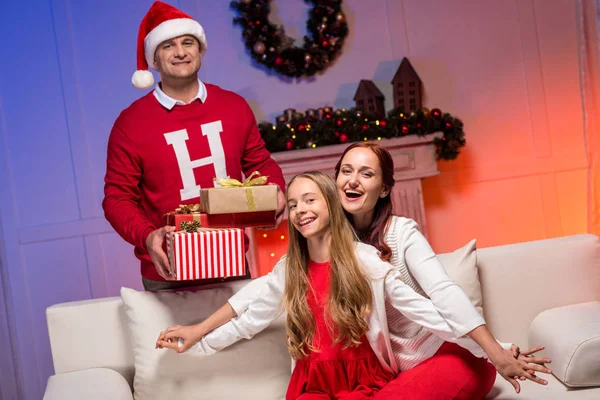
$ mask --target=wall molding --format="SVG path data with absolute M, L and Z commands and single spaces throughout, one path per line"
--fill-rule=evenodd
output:
M 6 267 L 6 273 L 2 275 L 4 284 L 0 286 L 0 293 L 6 301 L 6 306 L 11 308 L 7 315 L 8 332 L 11 342 L 0 344 L 1 354 L 12 354 L 13 362 L 8 364 L 8 369 L 6 376 L 14 375 L 15 381 L 8 380 L 8 384 L 2 380 L 3 391 L 17 393 L 25 399 L 36 399 L 42 397 L 39 381 L 39 374 L 33 334 L 33 325 L 29 295 L 18 236 L 18 229 L 16 203 L 14 196 L 14 187 L 10 165 L 7 143 L 7 136 L 3 114 L 2 98 L 0 95 L 0 162 L 0 185 L 3 189 L 0 193 L 0 226 L 2 230 L 1 239 L 3 262 L 0 268 Z M 15 313 L 12 304 L 21 304 L 24 312 Z M 6 352 L 2 348 L 9 343 L 13 349 Z M 1 376 L 5 376 L 4 370 Z
M 523 64 L 523 72 L 526 85 L 526 89 L 531 125 L 531 135 L 532 145 L 534 153 L 537 158 L 547 158 L 552 156 L 552 147 L 549 129 L 549 119 L 544 78 L 539 42 L 537 21 L 535 11 L 535 3 L 531 0 L 523 0 L 517 2 L 521 45 L 521 52 Z
M 59 69 L 67 129 L 70 145 L 70 155 L 72 162 L 80 217 L 84 219 L 99 216 L 100 212 L 96 200 L 89 154 L 89 147 L 84 124 L 78 73 L 76 68 L 72 28 L 68 0 L 51 0 L 51 6 L 53 27 L 57 52 L 57 61 Z
M 92 218 L 60 223 L 49 224 L 31 227 L 19 228 L 19 244 L 27 244 L 57 240 L 74 237 L 96 235 L 115 232 L 108 222 L 103 218 Z

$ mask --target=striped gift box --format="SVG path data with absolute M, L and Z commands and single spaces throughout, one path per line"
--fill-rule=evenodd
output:
M 171 271 L 177 280 L 192 280 L 241 276 L 245 275 L 245 261 L 244 230 L 237 228 L 217 229 L 201 228 L 197 232 L 189 233 L 182 231 L 174 232 L 166 235 L 167 250 Z

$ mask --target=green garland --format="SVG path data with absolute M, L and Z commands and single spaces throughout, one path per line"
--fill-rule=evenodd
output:
M 287 36 L 283 27 L 277 26 L 270 23 L 268 17 L 271 10 L 270 0 L 239 0 L 231 2 L 230 7 L 240 15 L 232 20 L 243 28 L 243 36 L 246 47 L 255 61 L 280 74 L 290 77 L 312 76 L 323 70 L 338 56 L 348 32 L 348 27 L 345 16 L 341 9 L 342 0 L 303 0 L 307 3 L 312 5 L 307 23 L 308 35 L 304 37 L 304 42 L 301 47 L 293 46 L 294 39 Z
M 278 152 L 306 148 L 312 148 L 348 142 L 376 140 L 414 135 L 422 136 L 437 132 L 443 132 L 443 137 L 434 140 L 437 158 L 441 160 L 452 160 L 457 157 L 462 147 L 466 144 L 462 121 L 447 113 L 443 113 L 438 109 L 429 110 L 425 108 L 406 114 L 396 110 L 390 111 L 386 119 L 379 119 L 375 116 L 360 110 L 353 109 L 347 110 L 333 110 L 330 106 L 317 110 L 309 110 L 304 114 L 289 110 L 279 117 L 276 126 L 268 122 L 259 123 L 259 130 L 268 150 L 272 152 Z

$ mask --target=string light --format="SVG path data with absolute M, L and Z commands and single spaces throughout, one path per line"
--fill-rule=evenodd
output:
M 277 118 L 277 124 L 261 123 L 259 127 L 263 139 L 268 150 L 272 152 L 287 151 L 302 148 L 315 149 L 337 144 L 359 141 L 383 141 L 383 139 L 413 135 L 420 136 L 442 131 L 444 136 L 435 142 L 436 159 L 453 160 L 458 156 L 460 150 L 465 144 L 462 121 L 436 109 L 430 111 L 422 109 L 407 113 L 398 110 L 389 116 L 389 120 L 381 116 L 370 115 L 360 111 L 335 111 L 332 118 L 331 107 L 326 107 L 318 110 L 310 110 L 306 117 L 303 113 L 293 113 L 291 120 L 287 120 L 287 114 Z
M 263 233 L 263 237 L 266 238 L 267 236 L 266 232 L 264 235 Z

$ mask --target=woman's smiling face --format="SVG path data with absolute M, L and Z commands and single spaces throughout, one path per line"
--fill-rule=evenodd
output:
M 357 147 L 348 151 L 344 156 L 341 162 L 339 173 L 336 180 L 336 184 L 338 189 L 338 195 L 345 210 L 353 215 L 366 213 L 373 210 L 379 198 L 387 195 L 383 182 L 383 176 L 381 166 L 377 156 L 370 148 Z

